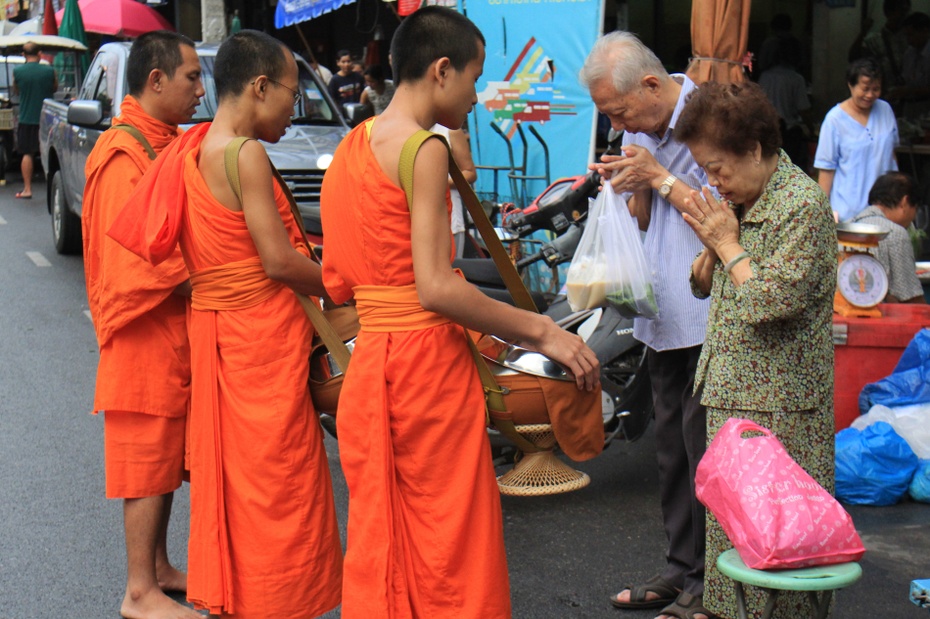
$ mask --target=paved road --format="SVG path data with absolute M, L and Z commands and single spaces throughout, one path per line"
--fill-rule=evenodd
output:
M 0 489 L 0 619 L 116 618 L 124 584 L 124 561 L 120 502 L 103 499 L 102 420 L 90 415 L 97 354 L 84 291 L 81 257 L 59 257 L 54 251 L 40 183 L 33 201 L 14 200 L 15 184 L 0 190 Z M 566 495 L 532 499 L 504 498 L 503 503 L 515 618 L 524 619 L 598 618 L 647 619 L 655 615 L 651 611 L 624 612 L 611 609 L 606 596 L 623 585 L 651 576 L 663 564 L 663 534 L 660 527 L 653 451 L 654 441 L 651 431 L 637 443 L 612 446 L 596 460 L 579 466 L 594 479 L 588 488 Z M 928 613 L 906 602 L 908 585 L 913 578 L 930 578 L 930 506 L 907 503 L 890 508 L 851 508 L 869 552 L 863 562 L 864 580 L 839 595 L 838 617 L 858 619 L 926 617 Z M 184 565 L 188 499 L 186 488 L 178 492 L 169 543 L 170 555 Z M 344 531 L 347 498 L 335 440 L 327 439 L 340 519 Z M 454 439 L 450 440 L 449 458 L 454 457 Z

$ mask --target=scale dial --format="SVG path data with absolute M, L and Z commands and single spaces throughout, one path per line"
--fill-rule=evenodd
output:
M 882 302 L 888 291 L 888 279 L 884 269 L 880 262 L 870 255 L 862 253 L 855 253 L 847 256 L 839 265 L 837 274 L 838 278 L 838 289 L 842 296 L 852 305 L 859 308 L 871 308 Z

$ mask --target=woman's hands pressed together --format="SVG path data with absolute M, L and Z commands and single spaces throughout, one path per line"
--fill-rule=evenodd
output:
M 705 187 L 700 191 L 691 191 L 690 196 L 685 202 L 685 211 L 682 215 L 685 220 L 694 231 L 701 242 L 723 260 L 730 256 L 726 249 L 737 248 L 731 255 L 736 255 L 742 250 L 739 246 L 739 221 L 727 201 L 717 199 L 709 188 Z

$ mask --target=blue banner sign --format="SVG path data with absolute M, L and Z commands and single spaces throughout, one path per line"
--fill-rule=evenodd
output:
M 483 75 L 478 84 L 478 103 L 469 120 L 473 156 L 478 166 L 501 166 L 495 185 L 494 171 L 479 168 L 476 190 L 482 195 L 525 205 L 557 178 L 584 174 L 592 155 L 596 111 L 586 90 L 578 82 L 577 75 L 601 29 L 603 8 L 601 0 L 465 0 L 464 12 L 481 30 L 487 41 L 487 55 Z
M 315 18 L 325 13 L 349 4 L 356 0 L 279 0 L 275 14 L 275 27 L 279 29 Z

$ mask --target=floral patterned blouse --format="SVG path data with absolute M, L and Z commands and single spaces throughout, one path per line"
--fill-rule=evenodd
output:
M 707 335 L 696 372 L 695 389 L 703 385 L 702 405 L 756 411 L 802 411 L 816 409 L 832 403 L 834 380 L 834 353 L 832 339 L 832 302 L 836 285 L 837 241 L 830 203 L 822 190 L 781 151 L 778 165 L 758 201 L 741 219 L 739 244 L 750 254 L 753 276 L 737 288 L 718 262 L 713 275 Z M 691 279 L 694 296 L 702 296 Z

